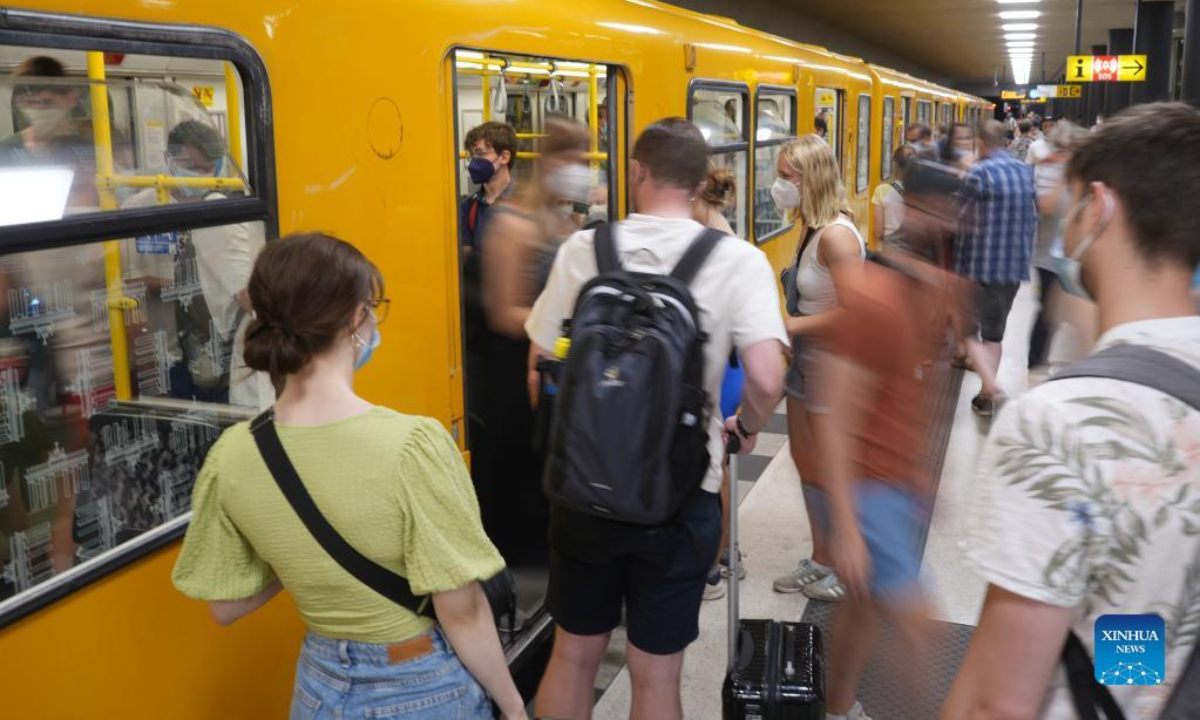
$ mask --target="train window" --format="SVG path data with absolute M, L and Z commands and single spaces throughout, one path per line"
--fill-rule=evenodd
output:
M 883 101 L 883 108 L 881 144 L 881 180 L 885 181 L 892 176 L 892 160 L 894 141 L 894 136 L 896 131 L 895 112 L 895 99 L 891 96 L 884 96 Z
M 932 128 L 935 133 L 938 131 L 933 126 L 934 124 L 932 115 L 933 113 L 932 103 L 928 101 L 917 101 L 917 122 Z
M 135 27 L 61 17 L 62 48 L 39 26 L 21 29 L 27 18 L 11 18 L 0 45 L 0 65 L 14 69 L 0 79 L 0 194 L 0 382 L 0 624 L 8 623 L 182 534 L 189 516 L 192 484 L 208 448 L 225 427 L 252 416 L 275 400 L 271 384 L 243 364 L 241 336 L 248 318 L 245 288 L 256 254 L 276 228 L 270 165 L 265 71 L 252 48 L 200 29 L 185 43 L 177 29 L 155 41 L 156 27 L 137 28 L 138 54 L 110 54 Z
M 761 243 L 791 226 L 786 214 L 780 211 L 771 197 L 770 188 L 776 176 L 776 170 L 779 154 L 785 144 L 796 136 L 796 92 L 791 89 L 758 86 L 757 91 L 756 110 L 754 200 L 754 238 Z
M 749 129 L 749 90 L 744 84 L 697 80 L 689 88 L 689 118 L 700 130 L 711 149 L 711 163 L 714 168 L 730 170 L 735 180 L 734 198 L 722 212 L 737 236 L 745 239 L 749 237 L 747 210 L 749 193 L 748 170 L 750 156 Z
M 906 130 L 908 125 L 913 122 L 912 109 L 912 98 L 908 96 L 901 96 L 903 124 L 904 124 Z
M 947 133 L 954 120 L 953 111 L 953 106 L 948 103 L 942 103 L 940 106 L 940 117 L 939 124 Z
M 841 140 L 843 93 L 837 90 L 825 88 L 816 88 L 815 93 L 815 109 L 814 132 L 830 143 L 836 157 L 841 161 Z
M 871 99 L 870 95 L 862 94 L 858 98 L 856 164 L 856 193 L 861 194 L 866 192 L 869 186 L 871 119 Z

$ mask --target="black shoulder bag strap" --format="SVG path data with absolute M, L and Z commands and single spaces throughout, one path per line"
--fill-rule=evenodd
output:
M 603 274 L 618 271 L 621 267 L 616 247 L 612 223 L 596 227 L 594 238 L 595 252 L 598 270 L 598 274 Z
M 283 448 L 273 421 L 273 410 L 267 410 L 251 422 L 250 429 L 262 458 L 283 494 L 309 531 L 327 553 L 347 572 L 379 594 L 416 614 L 434 618 L 433 605 L 429 598 L 415 596 L 408 581 L 400 575 L 374 562 L 353 548 L 325 518 L 308 492 Z
M 1111 347 L 1081 361 L 1054 376 L 1053 381 L 1085 377 L 1111 379 L 1133 383 L 1157 390 L 1200 410 L 1200 371 L 1179 359 L 1144 346 L 1125 344 Z M 1081 720 L 1100 720 L 1096 708 L 1102 709 L 1107 720 L 1126 720 L 1108 688 L 1095 680 L 1094 664 L 1080 638 L 1072 631 L 1068 636 L 1062 655 L 1074 705 Z M 1194 648 L 1183 675 L 1175 682 L 1175 689 L 1160 720 L 1180 720 L 1200 717 L 1200 659 Z
M 689 286 L 701 267 L 721 239 L 727 235 L 723 232 L 712 228 L 706 228 L 691 244 L 671 272 L 669 276 Z

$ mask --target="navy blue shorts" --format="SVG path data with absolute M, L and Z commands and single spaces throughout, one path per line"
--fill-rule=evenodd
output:
M 697 490 L 685 505 L 675 525 L 652 529 L 618 523 L 555 506 L 552 510 L 550 528 L 551 559 L 547 606 L 556 623 L 569 633 L 585 636 L 608 633 L 620 624 L 623 605 L 626 611 L 628 641 L 646 653 L 665 655 L 681 652 L 699 636 L 698 617 L 707 576 L 717 557 L 722 531 L 722 513 L 718 494 Z

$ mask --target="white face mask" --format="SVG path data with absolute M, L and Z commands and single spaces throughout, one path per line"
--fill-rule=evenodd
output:
M 1083 283 L 1081 258 L 1098 237 L 1104 232 L 1111 220 L 1114 212 L 1112 201 L 1106 196 L 1101 196 L 1104 207 L 1100 221 L 1097 226 L 1082 239 L 1070 256 L 1065 255 L 1063 245 L 1059 244 L 1050 250 L 1055 263 L 1055 271 L 1064 289 L 1068 294 L 1088 300 L 1095 300 Z M 1090 196 L 1083 199 L 1068 212 L 1065 218 L 1064 227 L 1069 226 L 1078 214 L 1095 196 Z
M 32 127 L 55 127 L 69 120 L 71 115 L 71 108 L 49 107 L 43 107 L 41 108 L 29 108 L 21 111 Z
M 802 203 L 802 196 L 798 187 L 792 183 L 781 177 L 777 177 L 770 189 L 771 195 L 778 208 L 783 211 L 801 208 Z
M 589 192 L 593 186 L 592 175 L 588 169 L 580 165 L 572 164 L 552 170 L 546 177 L 547 190 L 561 198 L 580 203 L 586 203 Z

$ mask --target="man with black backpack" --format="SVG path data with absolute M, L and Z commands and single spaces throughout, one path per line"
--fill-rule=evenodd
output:
M 1200 180 L 1200 114 L 1184 104 L 1150 104 L 1133 107 L 1105 124 L 1078 147 L 1066 171 L 1072 197 L 1056 272 L 1066 292 L 1095 299 L 1102 334 L 1090 356 L 1010 404 L 999 416 L 984 451 L 968 536 L 968 554 L 989 584 L 977 630 L 941 717 L 945 720 L 988 717 L 1095 718 L 1193 718 L 1200 716 L 1200 678 L 1194 653 L 1200 609 L 1200 320 L 1189 295 L 1190 280 L 1200 258 L 1199 213 L 1192 195 Z
M 591 716 L 596 671 L 625 609 L 633 718 L 681 719 L 680 680 L 684 649 L 698 636 L 699 609 L 708 572 L 717 556 L 723 526 L 719 498 L 724 432 L 738 433 L 742 452 L 748 452 L 781 397 L 785 333 L 774 274 L 764 254 L 746 242 L 708 230 L 692 220 L 691 202 L 707 176 L 708 148 L 698 128 L 681 118 L 668 118 L 646 128 L 635 144 L 629 182 L 636 212 L 616 225 L 577 233 L 561 246 L 547 285 L 526 324 L 536 360 L 557 347 L 564 356 L 544 485 L 552 503 L 549 608 L 557 624 L 553 655 L 537 696 L 536 714 L 580 720 Z M 741 410 L 723 429 L 717 407 L 724 368 L 735 347 L 743 361 L 746 377 Z

